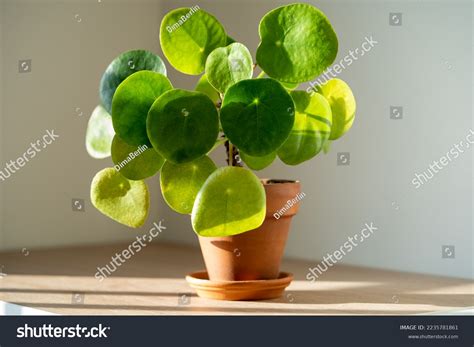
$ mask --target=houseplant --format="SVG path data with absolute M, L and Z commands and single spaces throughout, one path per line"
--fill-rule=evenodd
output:
M 102 78 L 100 86 L 101 105 L 94 111 L 89 123 L 86 142 L 89 153 L 96 158 L 112 157 L 114 167 L 101 170 L 92 180 L 91 201 L 100 212 L 129 227 L 139 227 L 145 222 L 149 207 L 149 192 L 144 180 L 159 173 L 161 189 L 165 201 L 176 213 L 191 214 L 192 225 L 199 238 L 210 281 L 278 280 L 279 267 L 291 219 L 298 209 L 298 203 L 292 204 L 280 215 L 279 211 L 300 194 L 300 182 L 280 180 L 260 180 L 251 170 L 260 170 L 270 165 L 277 157 L 288 165 L 296 165 L 311 159 L 348 131 L 354 121 L 355 101 L 348 84 L 334 78 L 311 92 L 295 90 L 299 84 L 314 79 L 332 64 L 337 54 L 338 42 L 332 26 L 321 11 L 309 4 L 292 4 L 272 10 L 262 18 L 259 28 L 261 42 L 256 53 L 256 64 L 246 46 L 231 38 L 215 17 L 198 7 L 175 9 L 162 19 L 160 34 L 161 47 L 169 63 L 181 73 L 201 76 L 194 91 L 174 88 L 166 76 L 166 68 L 161 58 L 150 52 L 138 50 L 123 53 L 109 65 Z M 226 148 L 228 166 L 218 168 L 207 154 L 221 146 Z M 253 79 L 257 66 L 263 71 Z

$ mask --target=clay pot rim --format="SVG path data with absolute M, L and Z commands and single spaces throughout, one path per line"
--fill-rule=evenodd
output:
M 278 288 L 282 286 L 288 286 L 292 281 L 294 277 L 292 273 L 284 272 L 280 272 L 278 278 L 274 279 L 254 280 L 225 281 L 221 280 L 217 281 L 211 281 L 206 270 L 191 273 L 189 273 L 186 277 L 187 282 L 197 287 L 219 290 L 224 288 L 227 290 L 231 289 L 236 290 L 251 289 L 267 289 Z
M 242 281 L 213 281 L 207 280 L 208 276 L 206 271 L 192 273 L 187 275 L 186 279 L 191 288 L 195 289 L 199 297 L 217 300 L 238 301 L 246 300 L 244 301 L 268 300 L 280 297 L 284 291 L 290 284 L 293 279 L 293 275 L 282 271 L 278 279 L 266 280 Z
M 298 180 L 283 179 L 269 178 L 261 178 L 260 181 L 261 181 L 263 185 L 269 186 L 286 185 L 296 185 L 300 184 L 300 181 Z

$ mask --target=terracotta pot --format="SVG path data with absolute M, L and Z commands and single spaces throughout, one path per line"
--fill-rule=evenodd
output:
M 265 179 L 261 181 L 265 187 L 267 211 L 265 221 L 259 228 L 237 235 L 225 237 L 198 237 L 209 277 L 210 281 L 245 281 L 275 279 L 279 277 L 281 259 L 283 255 L 292 217 L 297 213 L 299 206 L 299 201 L 305 195 L 300 193 L 300 183 L 294 181 Z M 293 199 L 293 206 L 284 207 Z M 277 215 L 278 211 L 282 212 L 285 208 L 284 214 Z

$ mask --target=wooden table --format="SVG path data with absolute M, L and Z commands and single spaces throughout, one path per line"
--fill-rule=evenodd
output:
M 116 252 L 120 252 L 129 245 L 113 245 L 2 253 L 0 259 L 0 300 L 61 314 L 92 315 L 209 315 L 220 314 L 243 315 L 333 315 L 381 314 L 385 315 L 416 314 L 463 309 L 474 306 L 473 299 L 474 286 L 472 281 L 386 271 L 339 265 L 334 266 L 313 283 L 305 279 L 308 268 L 316 266 L 316 262 L 285 260 L 281 270 L 292 272 L 296 278 L 283 297 L 274 300 L 254 302 L 229 302 L 208 300 L 197 297 L 184 280 L 184 274 L 204 268 L 199 249 L 168 244 L 151 244 L 128 260 L 109 277 L 101 282 L 94 277 L 98 267 L 106 266 Z

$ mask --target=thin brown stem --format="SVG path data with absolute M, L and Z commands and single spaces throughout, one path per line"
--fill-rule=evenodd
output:
M 228 165 L 231 166 L 244 167 L 240 158 L 240 154 L 238 148 L 227 140 L 225 143 L 227 158 L 226 160 Z

